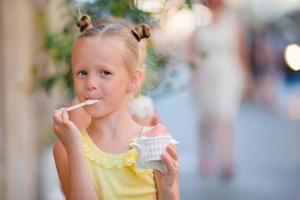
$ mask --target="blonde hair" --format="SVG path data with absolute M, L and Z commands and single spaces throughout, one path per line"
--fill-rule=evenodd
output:
M 111 17 L 109 18 L 105 18 L 99 19 L 92 23 L 91 19 L 88 15 L 84 15 L 78 20 L 77 25 L 81 32 L 80 37 L 79 35 L 78 39 L 98 36 L 109 38 L 113 38 L 113 39 L 121 42 L 124 46 L 128 53 L 124 59 L 125 64 L 127 68 L 130 73 L 136 69 L 143 66 L 145 62 L 146 58 L 146 53 L 145 44 L 142 40 L 151 36 L 150 27 L 146 24 L 140 24 L 134 27 L 131 23 L 124 19 Z

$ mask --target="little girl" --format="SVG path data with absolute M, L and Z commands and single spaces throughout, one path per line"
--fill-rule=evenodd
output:
M 145 52 L 142 43 L 144 38 L 150 37 L 150 30 L 148 25 L 139 25 L 132 29 L 125 23 L 112 22 L 101 20 L 92 24 L 88 16 L 83 16 L 78 23 L 81 33 L 73 45 L 72 54 L 72 70 L 74 87 L 77 97 L 81 102 L 90 99 L 95 99 L 99 101 L 92 105 L 85 106 L 84 109 L 92 119 L 86 130 L 80 131 L 74 123 L 70 120 L 67 108 L 62 108 L 53 112 L 53 129 L 59 139 L 54 146 L 54 156 L 57 169 L 63 191 L 67 199 L 89 200 L 102 199 L 114 200 L 129 199 L 137 199 L 144 200 L 163 199 L 168 200 L 179 199 L 178 176 L 179 167 L 176 149 L 171 144 L 167 146 L 166 151 L 160 158 L 167 168 L 167 174 L 154 170 L 138 170 L 134 167 L 138 156 L 136 150 L 128 147 L 132 140 L 145 132 L 145 128 L 136 123 L 130 116 L 128 112 L 128 103 L 141 84 L 144 76 L 143 62 L 145 61 Z

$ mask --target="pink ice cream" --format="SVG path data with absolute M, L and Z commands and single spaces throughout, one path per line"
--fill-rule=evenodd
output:
M 158 124 L 152 128 L 148 131 L 143 134 L 144 136 L 149 137 L 165 136 L 168 136 L 169 134 L 167 129 L 164 125 L 160 124 Z

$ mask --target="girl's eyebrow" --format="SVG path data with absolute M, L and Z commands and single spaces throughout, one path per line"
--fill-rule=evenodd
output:
M 87 70 L 90 69 L 85 66 L 86 65 L 79 64 L 73 66 L 73 70 Z M 106 64 L 98 64 L 97 63 L 96 68 L 106 69 L 109 70 L 113 70 L 113 69 L 110 65 Z
M 78 69 L 83 68 L 83 65 L 79 64 L 78 64 L 77 65 L 73 65 L 72 69 L 73 67 L 73 69 L 77 69 L 80 68 Z

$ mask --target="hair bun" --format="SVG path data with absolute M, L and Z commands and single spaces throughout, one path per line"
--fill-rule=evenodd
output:
M 88 29 L 93 27 L 93 26 L 91 22 L 91 18 L 87 15 L 83 15 L 78 21 L 76 24 L 80 29 L 81 33 L 82 32 Z
M 145 38 L 149 38 L 151 36 L 150 27 L 149 25 L 145 24 L 141 24 L 137 25 L 135 28 L 134 27 L 131 31 L 135 38 L 139 41 Z

